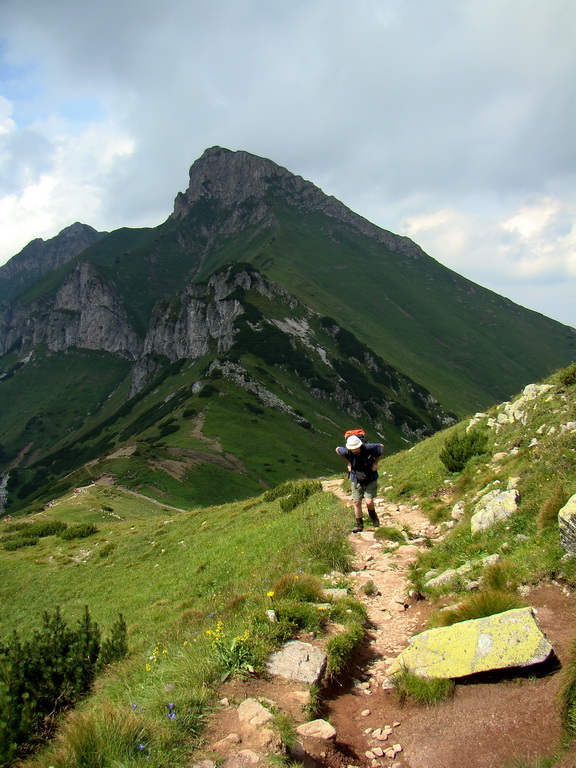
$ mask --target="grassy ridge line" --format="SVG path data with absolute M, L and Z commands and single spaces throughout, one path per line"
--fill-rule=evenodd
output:
M 57 745 L 28 763 L 37 767 L 92 766 L 86 755 L 92 749 L 98 756 L 107 741 L 114 755 L 101 765 L 138 765 L 145 754 L 148 765 L 162 767 L 183 765 L 224 670 L 222 654 L 216 651 L 213 638 L 220 637 L 227 649 L 236 637 L 249 637 L 250 658 L 258 667 L 291 624 L 287 619 L 273 625 L 265 619 L 265 610 L 272 607 L 320 625 L 321 615 L 317 609 L 285 605 L 269 594 L 284 575 L 326 574 L 346 561 L 348 512 L 332 495 L 316 493 L 291 512 L 281 512 L 281 499 L 265 502 L 262 498 L 184 513 L 158 515 L 158 507 L 144 499 L 137 500 L 118 489 L 94 486 L 64 498 L 39 517 L 71 522 L 98 521 L 100 532 L 82 541 L 65 542 L 55 536 L 40 539 L 38 545 L 10 552 L 0 549 L 0 597 L 5 607 L 0 618 L 0 634 L 6 638 L 14 625 L 24 637 L 35 629 L 42 611 L 60 605 L 65 618 L 73 621 L 87 604 L 95 621 L 107 627 L 120 611 L 128 623 L 130 658 L 102 677 L 93 696 L 81 706 L 77 717 L 86 741 L 76 747 L 85 756 L 77 763 L 69 751 L 80 736 L 71 719 Z

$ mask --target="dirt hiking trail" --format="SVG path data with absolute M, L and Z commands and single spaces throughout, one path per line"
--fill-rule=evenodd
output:
M 323 690 L 322 710 L 315 716 L 329 721 L 337 731 L 335 740 L 307 739 L 305 768 L 507 768 L 519 760 L 528 768 L 536 759 L 557 754 L 561 743 L 561 729 L 556 700 L 559 686 L 558 670 L 569 649 L 576 625 L 576 600 L 557 584 L 544 584 L 534 588 L 525 598 L 537 613 L 539 624 L 554 648 L 558 663 L 545 669 L 482 675 L 457 683 L 453 697 L 443 703 L 431 706 L 400 702 L 387 681 L 386 669 L 413 635 L 423 630 L 433 606 L 409 594 L 408 570 L 428 539 L 439 540 L 446 528 L 433 525 L 416 506 L 391 504 L 377 497 L 376 506 L 381 525 L 408 526 L 411 541 L 389 554 L 375 538 L 371 527 L 349 537 L 354 549 L 354 570 L 351 576 L 357 597 L 365 604 L 368 615 L 366 639 L 346 679 Z M 208 727 L 205 756 L 215 758 L 227 768 L 261 768 L 269 763 L 261 756 L 272 753 L 278 746 L 271 729 L 249 727 L 239 719 L 237 704 L 251 697 L 274 705 L 291 716 L 298 725 L 306 720 L 301 708 L 307 697 L 305 686 L 272 676 L 229 681 L 223 688 L 222 708 L 218 710 Z M 355 522 L 347 481 L 323 481 L 323 490 L 334 494 L 350 507 L 350 527 Z M 561 762 L 562 768 L 576 768 L 576 758 L 568 756 Z M 368 596 L 362 588 L 370 581 L 373 585 Z M 191 765 L 200 765 L 197 758 Z

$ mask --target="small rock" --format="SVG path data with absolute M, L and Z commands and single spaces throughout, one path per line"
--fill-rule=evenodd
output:
M 368 759 L 372 760 L 375 759 L 376 756 L 373 751 L 369 750 L 368 749 L 365 753 L 365 755 Z
M 364 709 L 360 714 L 361 717 L 366 717 L 370 715 L 371 714 L 371 710 L 367 709 Z
M 254 698 L 250 698 L 243 701 L 238 708 L 238 715 L 240 720 L 255 726 L 263 725 L 273 719 L 272 713 L 264 707 Z
M 321 719 L 307 722 L 297 727 L 296 732 L 301 736 L 317 738 L 325 740 L 335 739 L 336 735 L 336 731 L 332 725 L 325 720 Z
M 402 752 L 402 746 L 399 744 L 394 744 L 392 747 L 393 751 L 394 749 L 395 754 Z
M 383 756 L 384 752 L 383 752 L 382 748 L 378 747 L 373 747 L 371 751 L 373 752 L 376 757 L 380 757 Z

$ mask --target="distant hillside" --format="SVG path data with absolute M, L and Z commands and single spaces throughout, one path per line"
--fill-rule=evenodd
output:
M 323 472 L 335 466 L 332 447 L 350 424 L 361 424 L 392 453 L 467 414 L 505 397 L 575 358 L 575 330 L 523 308 L 468 281 L 431 259 L 414 242 L 376 227 L 315 186 L 266 159 L 214 147 L 191 166 L 189 190 L 176 196 L 173 214 L 160 227 L 99 233 L 84 225 L 73 225 L 51 241 L 31 244 L 0 270 L 5 299 L 0 312 L 0 392 L 2 396 L 0 470 L 9 471 L 8 509 L 17 510 L 50 497 L 55 487 L 77 482 L 79 475 L 113 470 L 133 486 L 148 485 L 158 497 L 204 504 L 216 486 L 221 500 L 243 497 L 288 478 Z

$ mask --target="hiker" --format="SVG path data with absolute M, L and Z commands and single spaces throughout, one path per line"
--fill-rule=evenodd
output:
M 348 462 L 348 470 L 352 487 L 352 498 L 354 503 L 355 525 L 351 532 L 356 533 L 363 531 L 363 523 L 362 502 L 364 498 L 370 519 L 375 527 L 379 527 L 379 519 L 376 513 L 374 500 L 377 494 L 378 466 L 384 445 L 364 442 L 358 435 L 354 434 L 347 437 L 345 446 L 336 447 L 336 453 Z

